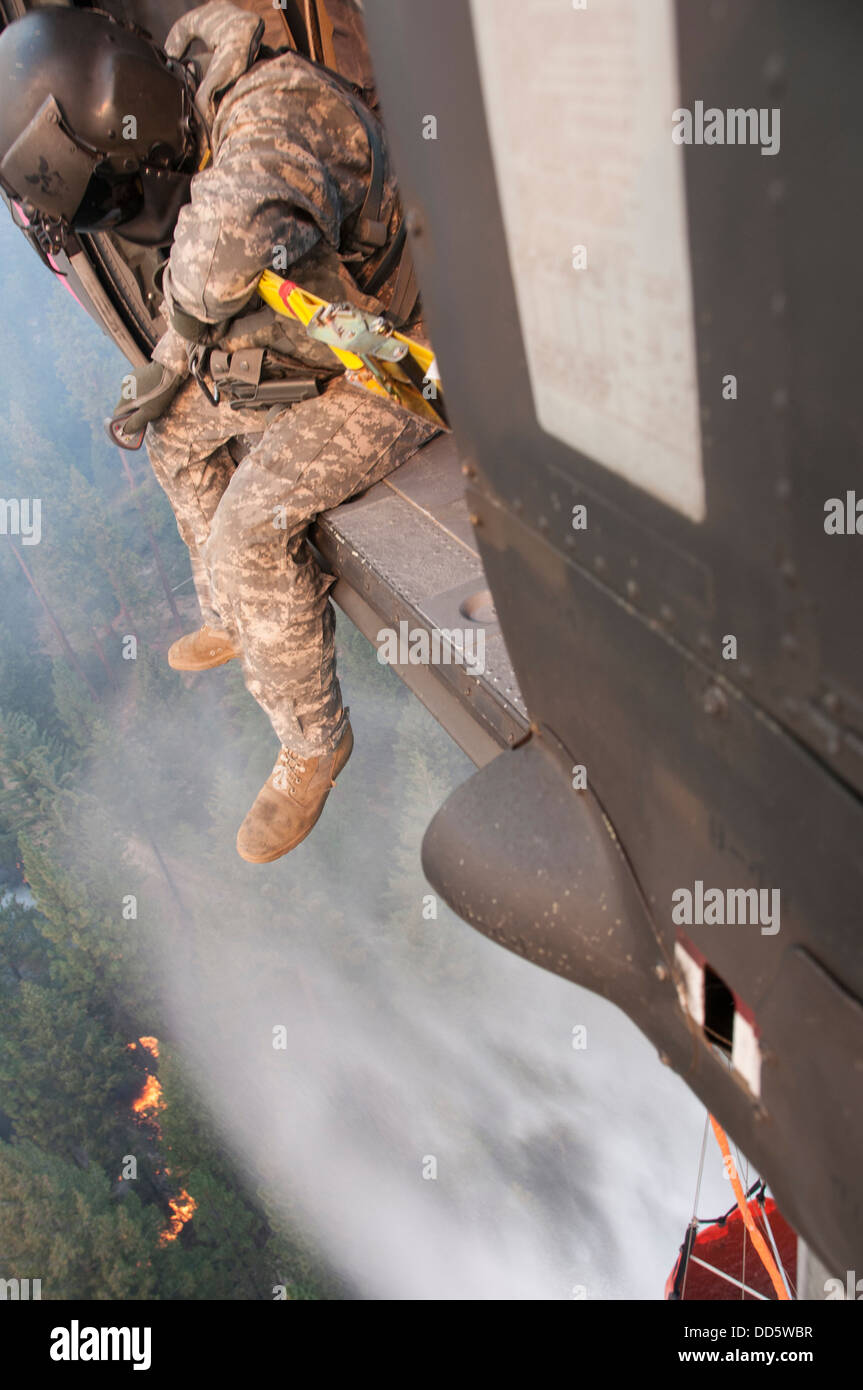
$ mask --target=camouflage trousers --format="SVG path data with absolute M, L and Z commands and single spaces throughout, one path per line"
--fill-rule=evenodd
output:
M 340 739 L 346 718 L 335 668 L 335 614 L 327 593 L 336 579 L 321 570 L 306 535 L 312 518 L 384 478 L 437 432 L 435 428 L 336 376 L 320 396 L 286 407 L 267 423 L 265 411 L 232 411 L 226 401 L 212 407 L 192 379 L 184 385 L 164 417 L 147 428 L 146 442 L 153 469 L 172 506 L 181 536 L 190 552 L 193 575 L 204 623 L 227 631 L 242 650 L 245 685 L 269 717 L 280 743 L 307 757 L 328 753 Z M 239 439 L 250 450 L 236 463 Z

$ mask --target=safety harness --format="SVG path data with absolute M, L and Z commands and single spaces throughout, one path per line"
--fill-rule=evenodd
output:
M 368 257 L 384 248 L 377 261 L 366 266 L 362 280 L 356 278 L 360 291 L 372 297 L 390 278 L 397 269 L 392 298 L 387 310 L 387 317 L 398 327 L 404 326 L 410 318 L 418 300 L 418 284 L 406 235 L 406 222 L 402 211 L 397 230 L 388 247 L 388 224 L 381 220 L 384 191 L 385 158 L 379 123 L 366 103 L 360 87 L 321 63 L 312 64 L 352 95 L 356 103 L 355 109 L 366 133 L 370 156 L 370 174 L 365 198 L 349 237 Z M 339 251 L 340 259 L 349 266 L 353 254 Z

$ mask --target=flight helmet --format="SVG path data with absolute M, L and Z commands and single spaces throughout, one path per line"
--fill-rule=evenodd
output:
M 92 232 L 114 230 L 135 243 L 158 246 L 169 244 L 179 210 L 189 196 L 189 184 L 198 159 L 199 121 L 193 105 L 193 77 L 183 64 L 167 57 L 143 31 L 123 24 L 101 11 L 50 6 L 34 10 L 10 24 L 0 35 L 0 183 L 11 200 L 20 204 L 29 221 L 68 231 Z

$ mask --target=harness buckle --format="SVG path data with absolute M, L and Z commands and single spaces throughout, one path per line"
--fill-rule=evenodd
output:
M 209 349 L 207 345 L 196 345 L 188 355 L 188 360 L 190 371 L 202 392 L 212 406 L 218 406 L 221 397 L 218 385 L 214 382 L 213 390 L 211 391 L 204 377 Z

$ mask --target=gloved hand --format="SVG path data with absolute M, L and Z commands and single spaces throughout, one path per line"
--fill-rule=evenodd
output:
M 112 442 L 123 448 L 135 450 L 141 447 L 147 425 L 164 414 L 173 400 L 182 383 L 182 378 L 159 363 L 152 362 L 136 369 L 132 374 L 134 382 L 132 390 L 127 390 L 115 409 L 111 418 L 105 421 L 106 430 Z

